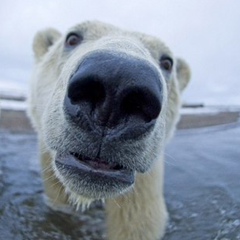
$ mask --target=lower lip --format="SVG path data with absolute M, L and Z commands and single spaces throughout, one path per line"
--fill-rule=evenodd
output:
M 72 154 L 61 155 L 57 153 L 55 161 L 58 169 L 65 169 L 69 171 L 71 176 L 71 172 L 74 174 L 88 174 L 92 176 L 94 179 L 94 177 L 101 178 L 106 181 L 110 180 L 113 181 L 128 185 L 129 186 L 133 184 L 134 182 L 134 171 L 132 170 L 126 169 L 116 170 L 112 169 L 96 168 L 89 165 L 85 162 L 75 158 Z

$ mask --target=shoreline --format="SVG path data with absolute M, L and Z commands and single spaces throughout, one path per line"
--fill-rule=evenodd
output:
M 184 108 L 181 114 L 181 117 L 178 123 L 177 128 L 179 130 L 190 129 L 205 128 L 235 123 L 240 122 L 240 109 L 230 110 L 226 108 L 221 109 L 216 111 L 204 111 L 205 108 L 202 108 L 202 112 L 196 111 L 196 113 L 190 111 L 186 111 L 188 108 Z M 28 118 L 24 109 L 11 109 L 3 108 L 1 111 L 0 126 L 0 130 L 13 132 L 14 133 L 34 133 L 34 130 Z

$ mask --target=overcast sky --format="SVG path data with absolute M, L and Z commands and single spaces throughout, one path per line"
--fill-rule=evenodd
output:
M 234 0 L 123 0 L 119 1 L 109 0 L 28 0 L 1 0 L 0 7 L 0 24 L 1 28 L 0 45 L 0 88 L 16 87 L 26 89 L 30 78 L 33 61 L 31 46 L 33 37 L 36 31 L 48 27 L 54 27 L 63 32 L 73 25 L 86 20 L 101 20 L 129 30 L 136 30 L 157 36 L 166 42 L 172 49 L 175 55 L 183 57 L 190 64 L 192 71 L 192 81 L 184 96 L 184 100 L 192 103 L 223 104 L 240 104 L 240 0 Z

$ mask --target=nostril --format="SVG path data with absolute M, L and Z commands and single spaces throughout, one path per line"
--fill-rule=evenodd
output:
M 68 89 L 68 96 L 70 99 L 72 104 L 78 104 L 84 101 L 85 101 L 94 105 L 95 105 L 104 101 L 105 97 L 105 91 L 104 87 L 101 82 L 100 82 L 96 76 L 86 76 L 88 77 L 73 79 L 74 80 L 70 82 Z
M 160 113 L 161 109 L 161 96 L 158 97 L 153 94 L 149 89 L 137 88 L 131 88 L 133 89 L 128 89 L 124 94 L 121 105 L 121 111 L 124 115 L 129 116 L 137 116 L 141 118 L 146 122 L 150 122 L 152 120 L 157 118 Z

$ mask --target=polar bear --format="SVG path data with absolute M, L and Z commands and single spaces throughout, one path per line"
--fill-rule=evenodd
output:
M 176 58 L 167 46 L 158 38 L 137 32 L 126 31 L 111 25 L 96 21 L 88 21 L 70 28 L 66 34 L 62 35 L 54 29 L 47 29 L 36 34 L 33 44 L 35 60 L 35 67 L 32 78 L 28 114 L 38 134 L 42 172 L 48 205 L 57 210 L 67 210 L 69 204 L 84 208 L 96 200 L 105 200 L 106 205 L 108 240 L 156 240 L 163 236 L 168 216 L 163 195 L 163 163 L 164 149 L 167 142 L 172 135 L 179 117 L 180 95 L 190 80 L 190 71 L 188 65 L 183 60 Z

